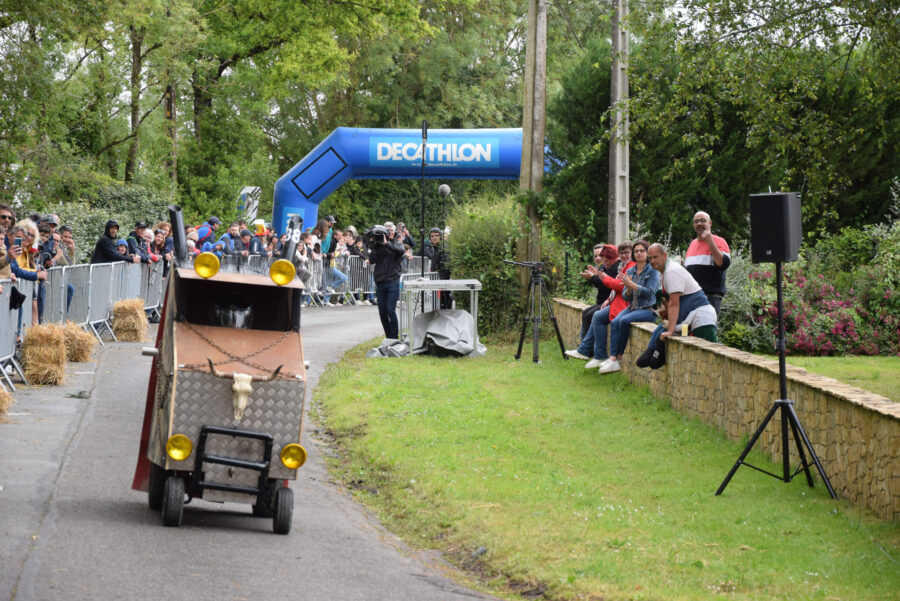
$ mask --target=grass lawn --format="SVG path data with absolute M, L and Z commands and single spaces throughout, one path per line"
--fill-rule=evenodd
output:
M 874 356 L 813 357 L 799 356 L 787 356 L 787 363 L 803 368 L 812 373 L 831 377 L 840 381 L 886 397 L 900 403 L 900 357 Z M 777 361 L 777 356 L 771 357 Z
M 562 362 L 555 341 L 541 346 L 542 365 L 531 362 L 529 352 L 517 363 L 512 345 L 489 344 L 488 357 L 472 359 L 364 359 L 365 344 L 323 374 L 316 396 L 318 418 L 341 451 L 330 466 L 359 499 L 374 508 L 386 525 L 414 546 L 438 549 L 464 573 L 470 584 L 504 597 L 604 600 L 797 599 L 897 601 L 900 592 L 900 525 L 885 522 L 843 501 L 832 501 L 821 483 L 811 490 L 802 475 L 789 484 L 742 467 L 719 498 L 713 495 L 743 447 L 696 420 L 686 419 L 619 374 L 602 377 L 579 361 Z M 762 467 L 769 462 L 757 454 L 747 460 Z

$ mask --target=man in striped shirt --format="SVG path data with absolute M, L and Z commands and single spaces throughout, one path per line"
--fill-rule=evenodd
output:
M 686 253 L 684 260 L 684 266 L 700 286 L 718 316 L 725 289 L 726 271 L 730 264 L 730 250 L 726 241 L 722 238 L 711 233 L 711 220 L 708 214 L 702 211 L 696 213 L 693 218 L 693 225 L 698 237 L 692 241 Z

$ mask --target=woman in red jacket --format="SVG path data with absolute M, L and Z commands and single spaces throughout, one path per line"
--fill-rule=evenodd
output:
M 605 307 L 593 313 L 588 331 L 583 337 L 578 349 L 566 351 L 566 355 L 577 359 L 589 360 L 585 367 L 589 369 L 598 367 L 609 358 L 607 350 L 607 329 L 613 319 L 623 310 L 628 307 L 628 303 L 623 297 L 624 284 L 622 278 L 626 270 L 635 264 L 630 260 L 631 252 L 631 247 L 629 243 L 619 244 L 619 267 L 617 276 L 613 277 L 593 266 L 588 266 L 587 270 L 591 275 L 591 279 L 598 278 L 604 287 L 611 291 Z M 623 248 L 628 250 L 627 256 L 622 253 Z

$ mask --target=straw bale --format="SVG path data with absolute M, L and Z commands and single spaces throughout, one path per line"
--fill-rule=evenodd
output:
M 73 322 L 68 320 L 63 326 L 68 362 L 87 362 L 92 360 L 92 356 L 95 350 L 97 342 L 95 337 Z
M 13 397 L 10 394 L 4 387 L 0 387 L 0 423 L 9 423 L 8 410 L 12 405 L 14 401 Z
M 118 340 L 125 342 L 145 342 L 149 326 L 145 312 L 143 300 L 139 299 L 127 299 L 116 302 L 113 307 L 113 330 Z
M 63 382 L 67 357 L 64 331 L 59 325 L 53 324 L 31 326 L 27 329 L 23 346 L 24 373 L 29 383 L 41 385 L 58 385 Z

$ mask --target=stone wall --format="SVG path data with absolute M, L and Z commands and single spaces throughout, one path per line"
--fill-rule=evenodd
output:
M 797 415 L 837 494 L 890 520 L 900 520 L 900 404 L 826 377 L 808 373 L 803 369 L 787 365 L 787 397 L 794 401 Z M 636 358 L 647 346 L 653 327 L 650 323 L 632 324 L 631 337 L 623 362 L 623 373 L 633 382 L 647 385 L 656 396 L 670 400 L 673 408 L 719 429 L 736 441 L 753 434 L 780 395 L 778 361 L 691 337 L 675 337 L 667 346 L 667 365 L 659 370 L 639 369 L 633 364 Z M 554 299 L 554 309 L 567 348 L 574 348 L 580 329 L 580 312 L 587 305 L 566 299 Z M 780 474 L 781 452 L 780 420 L 775 416 L 754 447 L 780 464 L 769 471 Z M 797 449 L 791 442 L 791 469 L 798 465 Z M 818 481 L 818 474 L 813 464 L 810 469 Z

